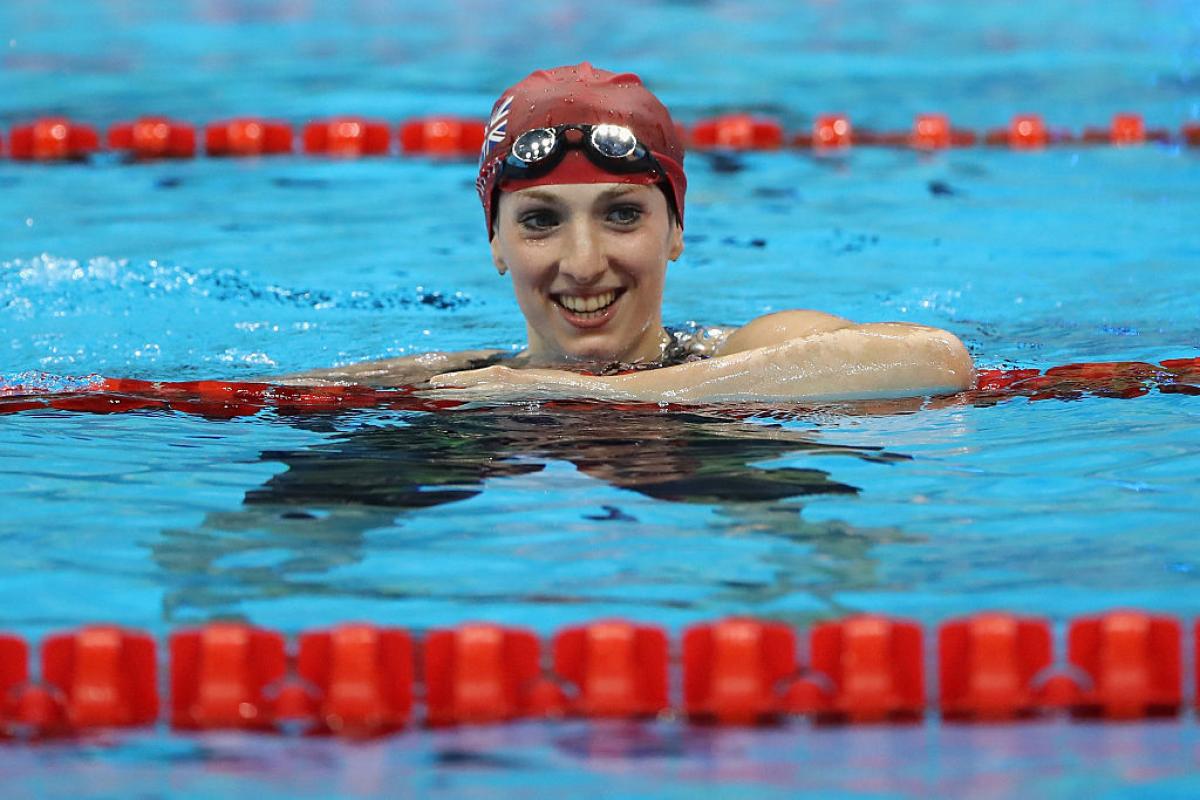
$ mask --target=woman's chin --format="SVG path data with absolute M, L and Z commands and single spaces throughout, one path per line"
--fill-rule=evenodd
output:
M 657 342 L 647 344 L 636 341 L 621 341 L 607 332 L 603 334 L 595 334 L 569 337 L 559 342 L 560 347 L 559 351 L 565 360 L 588 364 L 634 363 L 640 361 L 646 361 L 653 357 L 657 357 L 657 353 L 650 357 L 640 354 L 651 350 Z
M 610 347 L 572 347 L 564 355 L 566 360 L 581 363 L 610 363 L 621 360 L 618 349 Z
M 559 341 L 556 355 L 562 361 L 570 363 L 592 364 L 599 363 L 605 364 L 620 361 L 627 349 L 617 342 L 613 342 L 608 335 L 591 335 L 589 336 L 574 336 Z

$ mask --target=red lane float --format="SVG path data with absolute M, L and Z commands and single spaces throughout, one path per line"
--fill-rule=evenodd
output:
M 158 714 L 156 642 L 146 634 L 110 626 L 91 626 L 73 634 L 62 634 L 50 637 L 42 643 L 42 681 L 62 694 L 66 721 L 75 729 L 147 725 L 154 722 Z
M 1183 125 L 1181 132 L 1181 138 L 1184 144 L 1195 147 L 1200 147 L 1200 122 L 1191 122 Z
M 847 150 L 854 144 L 853 130 L 850 120 L 845 114 L 825 114 L 817 117 L 814 121 L 810 135 L 800 134 L 794 140 L 794 145 L 802 147 L 809 147 L 818 152 L 831 152 Z
M 23 639 L 12 635 L 0 634 L 0 743 L 9 736 L 14 725 L 22 724 L 18 694 L 20 690 L 28 684 L 29 676 L 29 647 Z
M 915 119 L 909 141 L 914 148 L 927 150 L 944 149 L 950 147 L 952 138 L 950 124 L 948 116 L 943 114 L 921 114 Z
M 245 382 L 201 381 L 160 383 L 128 379 L 106 379 L 100 382 L 98 392 L 81 395 L 63 395 L 67 407 L 55 399 L 50 402 L 50 407 L 74 410 L 95 410 L 81 407 L 80 399 L 103 398 L 102 411 L 127 410 L 119 405 L 125 401 L 129 406 L 162 408 L 210 417 L 225 419 L 256 414 L 269 407 L 283 413 L 312 413 L 394 405 L 415 410 L 436 410 L 460 405 L 453 401 L 429 401 L 411 397 L 411 389 L 376 389 L 360 386 L 326 386 L 304 387 Z M 0 412 L 4 407 L 4 400 L 0 400 Z
M 1013 117 L 1007 128 L 989 131 L 984 138 L 985 144 L 1007 146 L 1019 150 L 1029 150 L 1045 148 L 1051 141 L 1051 136 L 1042 118 L 1035 114 L 1018 114 Z M 1055 137 L 1054 142 L 1063 141 L 1063 138 Z
M 1097 617 L 1074 620 L 1068 636 L 1069 660 L 1090 679 L 1090 685 L 1081 687 L 1072 708 L 1078 716 L 1099 716 L 1111 719 L 1133 719 L 1177 714 L 1182 704 L 1181 675 L 1182 671 L 1180 622 L 1169 617 L 1132 611 L 1117 611 Z
M 752 724 L 776 720 L 785 710 L 785 698 L 779 687 L 784 680 L 795 675 L 797 670 L 795 635 L 789 627 L 781 623 L 735 618 L 689 628 L 684 632 L 682 644 L 684 711 L 691 720 L 727 724 Z
M 463 406 L 463 401 L 426 399 L 417 395 L 414 387 L 379 389 L 355 385 L 306 387 L 220 381 L 156 382 L 128 379 L 99 379 L 89 390 L 55 393 L 25 393 L 21 387 L 0 387 L 0 414 L 49 409 L 87 413 L 115 413 L 140 410 L 171 410 L 223 420 L 254 415 L 268 409 L 287 414 L 319 413 L 374 408 L 434 412 Z M 928 400 L 933 406 L 964 405 L 988 406 L 1022 397 L 1032 401 L 1052 399 L 1071 400 L 1086 396 L 1127 399 L 1152 393 L 1200 395 L 1200 358 L 1181 358 L 1154 364 L 1142 362 L 1100 362 L 1064 365 L 1047 369 L 978 370 L 974 388 L 956 394 Z M 615 406 L 565 400 L 544 402 L 548 408 L 610 408 L 662 410 L 655 404 L 622 404 Z
M 1181 358 L 1161 361 L 1160 365 L 1171 373 L 1180 381 L 1200 381 L 1200 358 Z
M 819 718 L 839 722 L 872 722 L 916 720 L 925 712 L 922 632 L 915 623 L 872 615 L 861 615 L 842 621 L 814 626 L 810 636 L 811 666 L 814 672 L 827 676 L 833 685 L 832 693 L 818 713 Z
M 170 638 L 171 726 L 183 730 L 222 729 L 270 730 L 276 723 L 267 688 L 281 682 L 286 675 L 287 665 L 284 637 L 279 633 L 236 623 L 214 623 L 200 629 L 175 632 Z
M 993 391 L 1001 391 L 1009 388 L 1025 380 L 1042 375 L 1041 371 L 1036 369 L 993 370 L 985 369 L 977 371 L 974 391 L 982 392 Z
M 1032 370 L 982 370 L 977 373 L 976 388 L 953 397 L 962 403 L 987 404 L 1017 397 L 1025 397 L 1032 401 L 1050 399 L 1075 399 L 1085 396 L 1093 396 L 1124 399 L 1145 395 L 1153 390 L 1165 393 L 1200 394 L 1200 358 L 1171 359 L 1158 365 L 1142 362 L 1100 362 L 1065 365 L 1051 368 L 1040 374 Z
M 588 717 L 650 717 L 666 711 L 668 707 L 668 639 L 661 629 L 616 620 L 598 622 L 561 631 L 553 638 L 554 673 L 574 689 L 574 696 L 567 701 L 568 713 Z
M 130 397 L 122 395 L 102 392 L 51 396 L 45 406 L 58 410 L 101 414 L 126 412 L 145 409 L 159 409 L 169 407 L 168 403 L 155 398 Z
M 239 156 L 243 157 L 293 153 L 293 131 L 289 123 L 250 117 L 244 117 L 210 124 L 205 128 L 205 149 L 209 156 Z
M 413 643 L 407 631 L 361 624 L 339 626 L 331 630 L 306 633 L 300 636 L 296 670 L 301 678 L 316 690 L 316 732 L 356 736 L 371 736 L 401 729 L 409 723 L 413 704 Z
M 768 118 L 746 114 L 731 114 L 699 121 L 693 125 L 690 131 L 689 142 L 692 147 L 703 150 L 713 149 L 743 151 L 760 150 L 774 150 L 782 147 L 784 140 L 782 128 L 778 122 Z
M 80 159 L 96 151 L 99 146 L 99 137 L 95 129 L 87 125 L 76 123 L 64 117 L 46 117 L 24 125 L 15 126 L 10 133 L 10 154 L 12 158 L 21 160 L 54 161 Z
M 499 722 L 556 710 L 553 703 L 543 705 L 544 686 L 540 685 L 540 644 L 534 633 L 524 630 L 482 623 L 463 626 L 457 629 L 432 631 L 426 638 L 424 645 L 424 674 L 426 686 L 426 722 L 433 727 L 469 723 Z
M 189 158 L 195 156 L 196 144 L 196 131 L 190 124 L 171 120 L 165 117 L 146 116 L 131 122 L 116 123 L 109 128 L 107 139 L 108 147 L 113 150 L 129 152 L 136 159 L 173 158 Z
M 1034 682 L 1036 677 L 1051 666 L 1053 659 L 1051 630 L 1047 620 L 1021 618 L 1007 613 L 986 613 L 944 623 L 939 630 L 939 692 L 942 715 L 948 720 L 971 721 L 1007 720 L 1031 716 L 1043 705 Z
M 952 128 L 948 116 L 943 114 L 920 114 L 915 119 L 909 138 L 909 144 L 916 149 L 931 150 L 970 146 L 975 144 L 976 136 L 973 132 Z
M 478 158 L 484 142 L 485 124 L 480 120 L 443 116 L 410 119 L 400 126 L 398 137 L 401 150 L 407 154 L 445 158 Z
M 357 157 L 367 155 L 386 155 L 390 148 L 390 134 L 387 123 L 349 116 L 311 122 L 304 127 L 302 136 L 304 153 L 319 154 L 341 157 Z
M 545 660 L 540 639 L 530 631 L 482 622 L 431 632 L 419 642 L 406 630 L 359 623 L 300 633 L 291 654 L 281 633 L 238 623 L 213 623 L 169 636 L 169 722 L 177 730 L 249 730 L 358 738 L 382 735 L 423 723 L 433 727 L 569 715 L 587 718 L 650 718 L 670 711 L 671 642 L 663 628 L 617 619 L 562 629 L 549 640 L 554 658 Z M 866 614 L 812 626 L 808 664 L 801 666 L 794 629 L 784 623 L 732 617 L 687 628 L 676 655 L 682 668 L 681 714 L 694 722 L 742 725 L 774 723 L 789 717 L 850 724 L 915 721 L 936 707 L 947 722 L 991 722 L 1064 712 L 1107 721 L 1176 716 L 1182 711 L 1182 625 L 1173 617 L 1127 609 L 1072 620 L 1059 662 L 1048 620 L 991 611 L 944 622 L 938 628 L 937 700 L 926 700 L 922 628 L 911 621 Z M 0 738 L 33 738 L 155 723 L 159 717 L 156 645 L 149 635 L 111 626 L 94 626 L 50 636 L 41 643 L 41 676 L 31 681 L 28 646 L 20 637 L 0 635 Z M 1200 644 L 1199 621 L 1188 629 Z M 1200 689 L 1199 664 L 1192 681 Z
M 1148 142 L 1169 142 L 1171 138 L 1170 132 L 1165 129 L 1147 129 L 1141 115 L 1132 113 L 1118 113 L 1113 116 L 1109 128 L 1099 128 L 1091 127 L 1085 128 L 1081 137 L 1082 142 L 1097 144 L 1108 144 L 1120 147 L 1144 144 Z

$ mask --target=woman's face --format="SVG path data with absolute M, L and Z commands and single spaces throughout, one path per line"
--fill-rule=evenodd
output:
M 667 262 L 682 253 L 682 230 L 671 218 L 665 196 L 657 187 L 632 184 L 605 183 L 538 186 L 500 195 L 491 253 L 498 270 L 511 272 L 516 298 L 527 322 L 529 354 L 533 359 L 630 362 L 657 358 L 661 353 L 661 304 Z

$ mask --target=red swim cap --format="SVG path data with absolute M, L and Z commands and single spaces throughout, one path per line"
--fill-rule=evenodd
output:
M 492 236 L 495 190 L 526 188 L 536 185 L 579 183 L 661 183 L 673 202 L 682 226 L 686 178 L 683 170 L 684 148 L 677 128 L 665 106 L 631 73 L 618 73 L 597 69 L 586 63 L 534 72 L 504 92 L 494 105 L 481 152 L 479 176 L 476 183 L 483 206 L 490 240 Z M 552 171 L 538 178 L 496 182 L 500 169 L 516 138 L 528 130 L 567 124 L 601 124 L 606 122 L 631 128 L 641 145 L 649 150 L 667 174 L 659 176 L 648 173 L 609 173 L 576 150 L 570 151 Z

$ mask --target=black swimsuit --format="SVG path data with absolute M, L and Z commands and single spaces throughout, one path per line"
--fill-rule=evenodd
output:
M 664 327 L 664 331 L 669 338 L 663 350 L 661 357 L 655 360 L 632 363 L 613 362 L 605 366 L 594 374 L 603 376 L 621 374 L 636 371 L 655 369 L 703 360 L 712 357 L 715 351 L 736 328 L 735 326 L 703 326 L 693 321 L 681 327 Z

